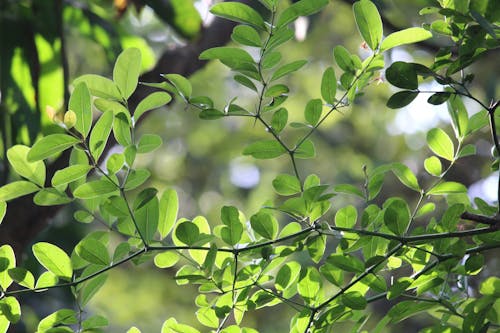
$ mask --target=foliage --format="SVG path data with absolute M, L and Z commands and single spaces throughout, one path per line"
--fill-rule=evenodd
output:
M 216 332 L 256 332 L 244 325 L 246 312 L 286 304 L 296 311 L 290 322 L 290 332 L 329 332 L 343 322 L 352 323 L 352 331 L 360 331 L 369 322 L 371 304 L 386 299 L 395 304 L 371 331 L 375 332 L 425 311 L 436 320 L 421 332 L 485 332 L 499 329 L 500 280 L 492 275 L 481 280 L 478 292 L 470 291 L 467 281 L 485 267 L 484 253 L 500 246 L 497 215 L 499 210 L 478 199 L 473 206 L 467 195 L 467 187 L 446 177 L 461 158 L 475 154 L 474 134 L 489 126 L 495 153 L 492 168 L 497 170 L 500 150 L 494 117 L 499 103 L 486 104 L 467 89 L 474 76 L 464 72 L 485 53 L 498 46 L 498 12 L 493 1 L 441 1 L 421 14 L 444 17 L 423 28 L 410 28 L 383 36 L 383 26 L 377 7 L 369 0 L 360 0 L 353 5 L 354 20 L 370 54 L 365 60 L 339 45 L 332 50 L 335 63 L 324 70 L 318 95 L 304 106 L 303 122 L 289 122 L 289 112 L 283 105 L 292 91 L 279 80 L 299 70 L 308 62 L 301 59 L 282 65 L 279 47 L 294 37 L 290 26 L 298 17 L 314 14 L 328 4 L 327 0 L 301 0 L 283 9 L 276 0 L 260 0 L 270 13 L 268 20 L 247 5 L 236 2 L 219 3 L 212 8 L 212 13 L 243 24 L 234 29 L 232 39 L 240 45 L 208 49 L 199 55 L 202 60 L 218 60 L 235 72 L 234 80 L 254 93 L 258 104 L 250 111 L 231 100 L 221 109 L 208 96 L 195 96 L 190 81 L 179 74 L 166 74 L 162 83 L 143 83 L 159 89 L 145 97 L 132 111 L 127 101 L 137 87 L 141 65 L 141 51 L 131 47 L 120 54 L 114 66 L 112 80 L 92 73 L 76 78 L 67 113 L 53 120 L 64 130 L 44 136 L 31 147 L 16 144 L 6 153 L 13 170 L 23 178 L 0 188 L 0 217 L 4 214 L 10 200 L 33 193 L 36 206 L 65 205 L 77 201 L 81 208 L 73 216 L 81 223 L 99 223 L 107 230 L 90 232 L 68 253 L 49 241 L 33 244 L 33 255 L 47 271 L 36 277 L 29 269 L 18 266 L 10 244 L 0 246 L 0 312 L 0 333 L 22 318 L 18 296 L 60 287 L 70 289 L 79 310 L 61 309 L 39 321 L 37 332 L 100 332 L 109 322 L 99 314 L 83 319 L 81 310 L 106 282 L 108 271 L 125 263 L 153 262 L 159 269 L 174 268 L 176 283 L 198 285 L 196 317 L 201 324 Z M 150 171 L 135 166 L 139 155 L 156 151 L 163 143 L 159 135 L 147 133 L 139 137 L 135 127 L 140 116 L 171 101 L 172 94 L 206 121 L 239 116 L 261 125 L 270 137 L 249 143 L 241 152 L 256 159 L 288 158 L 291 174 L 278 174 L 270 184 L 279 196 L 277 202 L 269 202 L 248 218 L 236 206 L 222 206 L 218 225 L 199 216 L 191 220 L 178 216 L 179 198 L 172 188 L 161 190 L 149 185 Z M 430 176 L 421 180 L 404 163 L 394 162 L 366 171 L 365 184 L 322 184 L 319 175 L 302 173 L 297 160 L 314 158 L 318 153 L 312 137 L 328 118 L 360 99 L 369 85 L 377 80 L 385 66 L 384 53 L 393 48 L 430 39 L 435 32 L 450 37 L 453 47 L 440 49 L 432 65 L 395 61 L 384 72 L 388 82 L 401 90 L 390 97 L 386 104 L 393 109 L 409 105 L 418 94 L 430 94 L 429 104 L 447 103 L 453 126 L 453 135 L 438 127 L 427 132 L 427 144 L 433 154 L 421 162 Z M 411 201 L 396 195 L 378 203 L 386 174 L 390 172 L 414 195 Z M 70 150 L 70 165 L 55 172 L 47 187 L 44 161 Z M 169 317 L 160 332 L 199 332 L 196 328 Z M 357 205 L 347 205 L 333 212 L 332 201 L 342 194 L 357 197 Z M 444 87 L 439 91 L 421 91 L 418 83 L 433 79 Z M 112 135 L 121 149 L 109 156 L 102 155 Z M 470 117 L 462 98 L 475 102 L 483 109 Z M 110 232 L 123 236 L 120 244 L 109 243 Z M 99 116 L 93 124 L 93 105 Z M 134 327 L 127 332 L 140 332 Z

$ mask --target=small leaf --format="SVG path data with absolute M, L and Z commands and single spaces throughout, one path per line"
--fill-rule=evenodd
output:
M 306 268 L 305 267 L 301 270 L 300 279 L 297 284 L 297 288 L 299 295 L 303 297 L 308 303 L 313 303 L 314 300 L 318 298 L 318 294 L 322 286 L 322 281 L 321 276 L 315 267 L 310 266 Z
M 279 174 L 272 182 L 273 187 L 278 194 L 286 196 L 293 195 L 299 193 L 301 189 L 300 183 L 297 177 L 285 174 Z
M 138 187 L 148 180 L 151 175 L 150 171 L 146 169 L 138 169 L 136 170 L 131 170 L 131 171 L 124 186 L 125 190 L 130 190 Z
M 166 237 L 170 232 L 173 227 L 177 217 L 179 205 L 177 193 L 174 189 L 166 189 L 163 193 L 160 199 L 159 208 L 159 221 L 158 230 L 162 239 Z
M 176 252 L 169 251 L 165 251 L 156 255 L 154 259 L 154 264 L 159 268 L 168 268 L 173 266 L 179 261 L 180 257 Z
M 187 100 L 191 97 L 192 91 L 192 86 L 189 80 L 182 76 L 183 75 L 175 74 L 164 74 L 166 75 L 161 75 L 170 82 L 176 89 L 180 96 Z
M 247 146 L 243 151 L 243 155 L 250 155 L 257 159 L 271 159 L 282 155 L 286 153 L 286 149 L 278 142 L 274 140 L 262 140 L 253 143 Z
M 100 328 L 108 326 L 108 321 L 105 317 L 98 315 L 93 315 L 82 321 L 82 327 L 83 331 L 93 331 L 97 329 L 98 328 Z
M 322 97 L 327 103 L 332 105 L 335 103 L 336 97 L 337 82 L 334 70 L 332 67 L 328 67 L 324 72 L 322 77 L 321 86 L 321 93 Z
M 276 237 L 278 230 L 278 223 L 275 218 L 271 215 L 263 211 L 261 211 L 252 216 L 250 220 L 251 225 L 253 230 L 258 234 L 263 237 L 267 239 L 273 239 Z
M 10 183 L 0 187 L 0 202 L 4 202 L 20 197 L 27 195 L 40 190 L 40 188 L 36 185 L 31 182 L 25 181 L 17 181 Z
M 159 218 L 159 200 L 155 195 L 142 206 L 139 204 L 134 203 L 135 208 L 134 209 L 135 216 L 137 223 L 137 225 L 147 244 L 152 241 L 156 232 L 158 228 Z M 155 191 L 148 191 L 149 189 L 145 189 L 142 193 L 147 191 L 156 194 L 156 189 L 152 189 Z
M 264 54 L 263 58 L 261 58 L 261 64 L 262 68 L 267 69 L 273 68 L 275 66 L 279 63 L 282 57 L 282 56 L 280 52 L 268 52 Z
M 283 108 L 281 108 L 274 112 L 274 113 L 272 117 L 271 124 L 272 128 L 278 133 L 282 131 L 285 127 L 288 121 L 288 113 L 287 109 Z
M 176 228 L 175 233 L 175 234 L 179 241 L 189 246 L 195 244 L 198 240 L 200 234 L 199 233 L 199 229 L 197 225 L 190 221 L 184 221 L 186 222 L 179 223 Z
M 234 28 L 231 36 L 232 40 L 246 46 L 261 47 L 261 38 L 259 34 L 255 29 L 250 26 L 243 25 L 239 25 Z
M 392 95 L 387 102 L 387 107 L 394 109 L 401 108 L 408 105 L 409 104 L 417 97 L 419 92 L 415 91 L 403 90 L 405 91 L 400 91 Z
M 219 119 L 225 116 L 226 115 L 222 112 L 216 109 L 210 108 L 206 109 L 204 109 L 199 115 L 200 119 L 209 120 L 214 120 Z
M 99 197 L 103 196 L 109 196 L 118 191 L 118 187 L 114 184 L 109 181 L 110 180 L 97 180 L 85 183 L 76 188 L 73 194 L 76 198 L 85 199 L 90 199 Z
M 79 77 L 72 83 L 76 86 L 82 82 L 84 82 L 87 86 L 93 96 L 120 101 L 122 97 L 119 90 L 117 85 L 111 80 L 102 76 L 91 74 L 87 74 Z
M 302 0 L 296 2 L 284 10 L 279 17 L 277 24 L 277 27 L 281 27 L 286 25 L 296 20 L 300 16 L 306 16 L 311 15 L 319 11 L 328 4 L 328 0 Z
M 256 92 L 258 92 L 257 88 L 254 83 L 250 79 L 245 76 L 241 75 L 235 75 L 234 78 L 235 81 L 248 88 Z
M 224 206 L 221 210 L 221 220 L 225 226 L 221 230 L 221 237 L 223 241 L 232 246 L 236 245 L 241 239 L 243 232 L 243 226 L 239 219 L 239 211 L 235 207 L 229 206 Z
M 427 101 L 430 104 L 435 105 L 439 105 L 445 102 L 450 98 L 451 94 L 452 93 L 446 92 L 437 92 L 430 96 Z
M 164 92 L 154 92 L 149 95 L 139 102 L 135 110 L 133 115 L 135 124 L 137 123 L 140 117 L 146 112 L 163 106 L 170 102 L 172 98 L 168 93 Z
M 314 263 L 319 263 L 324 254 L 326 247 L 326 235 L 315 235 L 307 239 L 306 246 L 309 254 L 311 258 Z
M 286 64 L 277 69 L 273 74 L 271 78 L 271 82 L 278 79 L 289 74 L 298 70 L 304 66 L 308 62 L 305 60 L 299 60 L 291 63 Z
M 392 33 L 385 38 L 382 42 L 380 49 L 382 51 L 386 51 L 394 47 L 402 45 L 416 43 L 428 39 L 432 37 L 432 33 L 422 28 L 415 27 L 405 29 Z
M 124 147 L 128 146 L 132 144 L 131 129 L 132 125 L 131 124 L 131 119 L 129 114 L 124 112 L 119 112 L 115 114 L 115 118 L 113 122 L 113 130 L 114 136 L 117 142 Z
M 8 274 L 14 281 L 20 285 L 30 289 L 34 288 L 35 284 L 35 280 L 33 275 L 31 272 L 24 268 L 20 267 L 16 267 L 8 270 Z
M 238 68 L 247 64 L 254 64 L 254 60 L 249 53 L 241 49 L 229 47 L 217 47 L 206 50 L 200 54 L 199 59 L 204 60 L 210 60 L 217 59 L 227 66 L 233 69 Z
M 339 268 L 344 271 L 358 273 L 365 271 L 365 265 L 361 260 L 356 257 L 349 254 L 332 254 L 327 258 L 327 262 L 332 265 Z
M 288 94 L 289 90 L 289 89 L 286 85 L 282 84 L 278 84 L 268 88 L 265 93 L 265 97 L 277 97 L 279 96 Z
M 29 162 L 27 157 L 30 150 L 30 148 L 26 146 L 22 145 L 15 145 L 7 150 L 7 158 L 14 170 L 16 172 L 21 176 L 33 182 L 40 186 L 44 186 L 46 174 L 46 170 L 45 165 L 43 161 Z
M 366 308 L 367 304 L 367 302 L 363 295 L 358 291 L 351 291 L 353 292 L 348 292 L 343 294 L 341 297 L 341 302 L 347 307 L 356 310 L 362 310 Z
M 403 200 L 398 198 L 393 198 L 385 208 L 384 213 L 384 222 L 387 227 L 393 232 L 397 235 L 403 235 L 407 230 L 408 226 L 410 222 L 410 211 L 407 203 Z
M 15 297 L 9 296 L 8 297 L 4 297 L 0 302 L 0 310 L 3 316 L 7 318 L 9 322 L 14 324 L 18 322 L 20 320 L 21 316 L 21 307 L 18 301 Z M 1 327 L 0 325 L 0 329 L 1 331 Z M 2 333 L 4 332 L 6 331 L 2 331 Z
M 95 124 L 90 135 L 89 144 L 90 153 L 91 153 L 95 161 L 98 161 L 105 148 L 108 139 L 113 125 L 114 116 L 111 111 L 107 111 L 101 115 Z
M 355 226 L 357 219 L 357 211 L 355 207 L 350 205 L 349 205 L 338 210 L 335 216 L 335 224 L 337 227 L 348 228 L 352 228 Z
M 72 136 L 65 134 L 52 134 L 42 138 L 33 145 L 30 150 L 27 156 L 27 160 L 30 162 L 33 162 L 45 159 L 51 156 L 61 152 L 71 147 L 80 142 L 80 140 Z
M 436 156 L 432 156 L 424 160 L 424 167 L 427 172 L 432 175 L 438 177 L 441 175 L 442 171 L 442 165 L 440 160 Z
M 159 135 L 153 134 L 143 134 L 139 140 L 138 144 L 137 145 L 137 153 L 148 153 L 153 151 L 160 147 L 162 144 L 162 139 Z
M 248 24 L 258 29 L 262 30 L 266 30 L 266 26 L 263 19 L 259 13 L 249 6 L 245 4 L 241 3 L 233 2 L 227 2 L 225 3 L 218 3 L 213 6 L 209 11 L 213 14 L 236 22 Z
M 316 154 L 315 149 L 313 142 L 309 139 L 306 139 L 306 140 L 302 142 L 300 146 L 295 149 L 295 157 L 298 158 L 303 159 L 307 159 L 314 158 Z
M 34 255 L 40 263 L 48 270 L 53 273 L 57 276 L 66 280 L 70 280 L 72 276 L 73 272 L 71 261 L 68 255 L 61 249 L 55 245 L 45 242 L 39 242 L 34 244 L 32 248 Z
M 432 128 L 427 134 L 427 142 L 431 150 L 437 155 L 441 157 L 450 161 L 454 160 L 454 145 L 452 141 L 448 135 L 442 129 L 438 128 Z
M 141 53 L 139 49 L 135 48 L 128 48 L 123 51 L 118 57 L 115 64 L 113 71 L 113 80 L 116 84 L 120 91 L 121 95 L 125 100 L 129 98 L 136 89 L 141 68 Z
M 1 224 L 5 216 L 7 208 L 7 205 L 5 201 L 0 201 L 0 224 Z
M 418 79 L 414 64 L 400 61 L 392 63 L 386 71 L 386 78 L 388 82 L 395 86 L 399 88 L 405 89 L 414 90 L 418 88 Z
M 16 260 L 14 252 L 11 246 L 7 244 L 0 246 L 0 286 L 3 290 L 7 290 L 12 283 L 13 280 L 9 274 L 9 270 L 16 267 Z
M 70 97 L 69 102 L 69 109 L 75 113 L 76 117 L 76 122 L 74 128 L 85 138 L 87 137 L 90 131 L 92 124 L 92 109 L 90 92 L 88 88 L 86 83 L 83 81 L 76 84 L 75 88 Z
M 391 166 L 393 172 L 403 184 L 409 188 L 414 190 L 418 192 L 420 192 L 420 187 L 418 183 L 418 181 L 414 173 L 405 165 L 401 163 L 393 163 Z
M 359 31 L 361 35 L 365 41 L 372 50 L 376 50 L 379 46 L 382 39 L 383 31 L 382 21 L 378 12 L 377 8 L 371 1 L 367 0 L 362 0 L 354 3 L 353 8 L 356 24 Z
M 313 99 L 308 102 L 305 109 L 304 114 L 306 121 L 312 126 L 316 126 L 321 117 L 322 111 L 322 106 L 323 108 L 322 101 L 319 99 Z
M 104 244 L 98 240 L 94 238 L 90 237 L 86 237 L 79 242 L 75 248 L 76 253 L 83 259 L 91 263 L 98 265 L 105 266 L 109 265 L 111 260 L 108 252 Z
M 66 193 L 60 191 L 54 188 L 44 188 L 34 195 L 33 202 L 37 205 L 42 206 L 46 206 L 61 205 L 66 204 L 72 201 L 73 199 L 67 196 Z
M 450 182 L 443 182 L 438 184 L 430 189 L 427 193 L 427 194 L 432 195 L 455 194 L 453 193 L 467 193 L 467 188 L 462 184 L 455 182 Z
M 335 60 L 335 61 L 340 68 L 346 72 L 351 72 L 355 71 L 355 67 L 351 57 L 351 55 L 348 50 L 344 47 L 340 45 L 339 45 L 334 48 L 333 52 Z
M 72 165 L 65 168 L 58 170 L 54 175 L 51 181 L 53 187 L 55 187 L 67 184 L 74 181 L 79 179 L 85 177 L 92 168 L 90 165 Z

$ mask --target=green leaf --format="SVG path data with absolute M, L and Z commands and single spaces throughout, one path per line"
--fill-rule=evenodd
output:
M 92 124 L 92 112 L 91 97 L 89 89 L 84 81 L 80 81 L 75 87 L 70 97 L 69 102 L 69 110 L 71 110 L 75 113 L 76 117 L 76 122 L 74 127 L 85 139 L 90 131 Z
M 313 142 L 309 139 L 306 139 L 306 140 L 302 142 L 300 146 L 295 148 L 295 157 L 298 158 L 303 159 L 307 159 L 314 158 L 316 154 L 315 149 Z
M 2 316 L 5 316 L 8 320 L 10 322 L 15 324 L 16 323 L 20 320 L 21 316 L 21 307 L 17 299 L 11 296 L 8 296 L 0 300 L 0 309 Z
M 414 64 L 398 61 L 393 63 L 387 68 L 386 73 L 386 78 L 388 82 L 397 87 L 404 89 L 414 90 L 418 88 L 418 79 L 416 70 Z
M 494 276 L 490 276 L 485 280 L 481 283 L 480 288 L 479 290 L 481 294 L 486 296 L 489 295 L 496 297 L 500 297 L 500 278 Z
M 22 145 L 15 145 L 7 150 L 7 158 L 16 173 L 23 177 L 40 186 L 44 186 L 46 174 L 46 170 L 45 165 L 43 161 L 29 162 L 27 157 L 30 150 L 30 148 L 26 146 Z
M 379 46 L 382 39 L 383 31 L 382 21 L 378 12 L 377 8 L 371 1 L 367 0 L 362 0 L 354 3 L 353 8 L 356 24 L 359 31 L 362 37 L 368 45 L 372 50 L 376 50 Z
M 278 84 L 268 88 L 265 92 L 265 97 L 277 97 L 279 96 L 288 94 L 289 90 L 289 89 L 286 85 L 282 84 Z
M 177 218 L 178 211 L 179 205 L 177 193 L 174 189 L 166 189 L 163 193 L 160 199 L 159 208 L 159 219 L 158 230 L 162 239 L 168 235 L 172 229 Z
M 45 271 L 47 272 L 42 273 L 37 280 L 36 285 L 35 283 L 35 288 L 43 288 L 57 285 L 57 284 L 59 280 L 57 276 L 53 273 L 49 271 Z
M 46 188 L 39 190 L 35 195 L 33 199 L 34 203 L 39 206 L 46 206 L 61 205 L 65 204 L 70 203 L 73 199 L 67 196 L 66 193 L 60 191 L 54 188 Z
M 262 68 L 267 69 L 273 68 L 275 66 L 279 63 L 282 57 L 282 56 L 280 52 L 276 52 L 272 51 L 274 52 L 266 52 L 261 60 L 261 64 Z
M 155 234 L 158 228 L 159 218 L 159 199 L 155 196 L 141 207 L 135 209 L 135 216 L 139 230 L 141 231 L 141 235 L 144 237 L 146 242 L 149 243 L 153 240 Z
M 322 77 L 321 86 L 321 93 L 322 97 L 327 103 L 332 105 L 335 103 L 336 97 L 337 82 L 334 70 L 332 67 L 328 67 L 324 72 Z
M 428 39 L 432 37 L 432 33 L 422 28 L 416 27 L 412 27 L 395 32 L 388 35 L 382 42 L 380 49 L 382 51 L 386 51 L 394 47 L 402 45 L 416 43 Z
M 0 202 L 4 202 L 20 197 L 27 195 L 40 190 L 40 188 L 36 185 L 31 182 L 25 181 L 17 181 L 10 183 L 0 187 Z
M 42 138 L 33 145 L 29 152 L 27 156 L 27 161 L 32 162 L 39 161 L 61 152 L 71 147 L 80 142 L 80 140 L 72 136 L 65 134 L 52 134 Z
M 442 129 L 438 128 L 432 128 L 427 134 L 426 138 L 430 149 L 437 155 L 441 157 L 450 161 L 454 160 L 454 145 L 452 141 L 448 135 Z
M 117 172 L 121 170 L 125 162 L 125 158 L 123 154 L 119 153 L 115 153 L 110 156 L 109 157 L 106 162 L 106 168 L 108 172 L 108 174 L 113 175 L 117 173 Z
M 6 214 L 7 206 L 6 202 L 4 201 L 0 201 L 0 224 L 1 224 Z
M 183 75 L 175 74 L 164 74 L 166 75 L 161 75 L 170 82 L 176 89 L 180 96 L 186 100 L 189 100 L 192 94 L 192 86 L 189 80 L 182 76 Z
M 132 125 L 131 124 L 131 119 L 128 113 L 123 112 L 115 113 L 115 117 L 113 123 L 113 130 L 114 136 L 117 142 L 121 145 L 125 147 L 132 144 L 131 129 Z
M 324 254 L 326 247 L 326 235 L 312 235 L 314 236 L 308 238 L 306 244 L 307 249 L 309 254 L 311 258 L 314 263 L 319 263 Z
M 271 82 L 278 79 L 289 74 L 298 70 L 304 66 L 308 62 L 305 60 L 299 60 L 291 63 L 286 64 L 277 69 L 273 74 L 271 78 Z
M 334 186 L 333 191 L 339 193 L 343 193 L 348 194 L 355 195 L 361 198 L 365 198 L 365 196 L 361 190 L 357 187 L 351 184 L 339 184 Z
M 365 265 L 361 260 L 356 257 L 349 254 L 332 254 L 325 260 L 330 264 L 344 271 L 349 272 L 359 273 L 365 271 Z
M 427 193 L 429 195 L 442 195 L 446 194 L 463 193 L 467 193 L 467 188 L 462 184 L 455 182 L 453 182 L 449 181 L 451 182 L 443 182 L 438 184 L 430 189 Z
M 68 325 L 77 324 L 78 322 L 75 311 L 70 309 L 61 309 L 47 316 L 40 321 L 37 328 L 37 332 L 45 332 L 51 328 L 56 327 L 63 325 Z
M 199 59 L 204 60 L 210 60 L 217 59 L 227 66 L 233 69 L 237 69 L 243 66 L 250 64 L 254 65 L 254 61 L 250 54 L 242 49 L 230 47 L 217 47 L 206 50 L 200 54 Z
M 86 211 L 82 210 L 78 210 L 74 213 L 73 217 L 74 217 L 76 221 L 83 223 L 90 223 L 94 220 L 94 216 L 90 213 Z
M 113 80 L 116 84 L 120 91 L 121 95 L 125 100 L 129 98 L 135 90 L 137 86 L 138 82 L 139 75 L 141 70 L 141 53 L 139 49 L 135 48 L 128 48 L 123 51 L 118 57 L 115 64 L 113 71 Z
M 392 171 L 403 184 L 409 188 L 414 190 L 418 192 L 421 190 L 416 177 L 414 173 L 405 165 L 401 163 L 393 163 L 392 166 Z
M 387 102 L 387 107 L 394 109 L 401 108 L 408 105 L 409 104 L 418 96 L 419 92 L 415 91 L 403 90 L 405 91 L 400 91 L 392 95 Z
M 310 305 L 314 300 L 318 298 L 318 293 L 320 292 L 322 285 L 322 281 L 321 276 L 315 267 L 310 266 L 306 268 L 303 268 L 300 275 L 300 279 L 297 285 L 297 290 L 300 296 L 302 296 Z
M 90 165 L 72 165 L 57 171 L 56 172 L 51 180 L 52 186 L 56 187 L 59 186 L 64 185 L 79 179 L 85 177 L 92 168 Z
M 16 260 L 14 252 L 11 246 L 7 244 L 0 246 L 0 286 L 3 290 L 7 290 L 12 283 L 13 280 L 9 274 L 9 270 L 16 267 Z
M 357 211 L 355 207 L 351 205 L 349 205 L 338 210 L 335 216 L 335 224 L 337 227 L 348 228 L 352 228 L 355 226 L 357 219 Z
M 322 101 L 319 99 L 314 99 L 309 101 L 306 105 L 305 111 L 304 112 L 305 120 L 312 126 L 316 126 L 321 117 L 323 105 L 322 106 Z
M 180 258 L 179 254 L 176 252 L 169 251 L 165 251 L 156 255 L 154 259 L 154 264 L 159 268 L 168 268 L 173 266 L 178 262 Z
M 153 134 L 143 134 L 139 140 L 138 144 L 137 145 L 137 153 L 148 153 L 153 151 L 160 147 L 162 144 L 162 139 L 159 135 Z
M 311 15 L 319 11 L 328 4 L 329 0 L 303 0 L 296 2 L 284 10 L 279 17 L 277 24 L 278 28 L 286 25 L 295 20 L 300 16 L 306 16 Z
M 244 25 L 239 25 L 234 28 L 231 36 L 232 40 L 243 45 L 257 47 L 261 47 L 262 41 L 261 43 L 261 38 L 259 34 L 255 29 L 250 26 Z
M 402 199 L 398 198 L 390 199 L 390 200 L 387 206 L 384 211 L 384 222 L 388 229 L 397 235 L 404 235 L 406 232 L 410 222 L 410 211 L 407 203 Z
M 413 281 L 414 280 L 408 277 L 403 277 L 398 279 L 397 280 L 389 289 L 387 295 L 387 299 L 390 300 L 395 298 L 402 294 L 412 283 Z
M 285 127 L 288 121 L 288 113 L 287 109 L 283 108 L 281 108 L 274 112 L 272 117 L 271 124 L 272 128 L 277 132 L 275 133 L 280 133 Z
M 110 265 L 111 260 L 109 254 L 105 245 L 100 241 L 94 238 L 90 237 L 86 237 L 79 242 L 75 248 L 76 253 L 83 259 L 93 264 L 104 266 Z
M 97 75 L 91 74 L 87 74 L 79 77 L 72 83 L 76 86 L 82 82 L 84 82 L 87 86 L 93 96 L 114 100 L 122 101 L 122 97 L 119 90 L 117 85 L 111 80 L 107 78 Z
M 200 233 L 199 234 L 199 229 L 197 225 L 190 221 L 184 221 L 186 222 L 179 223 L 176 228 L 175 231 L 175 235 L 179 241 L 189 246 L 195 244 L 198 240 Z
M 73 274 L 73 270 L 71 260 L 67 254 L 61 249 L 55 245 L 45 242 L 38 242 L 32 246 L 33 253 L 42 266 L 57 276 L 66 280 L 70 280 Z
M 200 119 L 208 120 L 212 120 L 219 119 L 225 116 L 225 114 L 217 109 L 209 108 L 204 110 L 199 114 Z
M 402 321 L 402 320 L 421 312 L 430 310 L 432 308 L 436 307 L 436 303 L 432 302 L 426 302 L 406 301 L 402 301 L 394 306 L 390 309 L 387 315 L 391 318 L 391 323 L 396 323 Z
M 168 93 L 164 92 L 154 92 L 149 95 L 140 101 L 135 110 L 133 115 L 134 123 L 137 123 L 140 117 L 146 112 L 163 106 L 170 102 L 172 98 Z M 175 74 L 171 74 L 171 76 Z M 186 89 L 188 88 L 183 88 Z
M 108 180 L 103 179 L 101 180 L 97 180 L 85 183 L 76 188 L 73 194 L 76 198 L 83 199 L 90 199 L 99 197 L 110 196 L 118 191 L 118 187 L 112 183 Z
M 133 170 L 130 172 L 126 182 L 124 186 L 125 190 L 130 190 L 136 188 L 141 185 L 148 180 L 151 175 L 150 171 L 146 169 L 136 169 L 138 170 Z
M 300 273 L 301 266 L 298 262 L 294 261 L 289 261 L 281 267 L 276 275 L 275 280 L 276 290 L 282 291 L 288 288 L 291 284 L 295 282 Z
M 457 138 L 463 138 L 469 131 L 469 119 L 468 112 L 460 96 L 454 95 L 449 100 L 448 107 L 448 111 L 452 120 L 452 124 L 455 134 Z M 470 121 L 472 124 L 472 116 Z
M 424 160 L 424 167 L 427 172 L 432 175 L 438 177 L 441 175 L 442 171 L 442 165 L 440 160 L 436 156 L 432 156 Z
M 90 135 L 89 144 L 90 153 L 91 153 L 95 161 L 98 161 L 105 148 L 108 139 L 113 125 L 114 116 L 111 111 L 107 111 L 101 115 L 95 124 Z
M 353 292 L 348 292 L 343 294 L 341 297 L 341 302 L 347 307 L 356 310 L 362 310 L 366 308 L 367 304 L 367 302 L 363 295 L 358 291 L 351 291 Z
M 221 237 L 223 241 L 232 246 L 236 245 L 241 239 L 243 232 L 243 226 L 239 219 L 239 211 L 235 207 L 231 206 L 224 206 L 221 210 L 221 220 L 225 226 L 221 230 Z
M 256 92 L 258 92 L 257 88 L 254 83 L 250 79 L 245 76 L 241 75 L 235 75 L 234 78 L 235 81 L 248 88 Z
M 89 331 L 108 326 L 108 321 L 105 317 L 98 315 L 93 315 L 82 321 L 82 328 L 84 331 Z
M 218 3 L 213 6 L 209 11 L 213 14 L 236 22 L 248 24 L 258 29 L 266 31 L 266 26 L 263 19 L 259 13 L 249 6 L 245 4 L 241 3 L 233 2 L 226 2 L 224 3 Z
M 430 104 L 435 105 L 439 105 L 445 102 L 450 98 L 451 94 L 452 93 L 446 92 L 438 92 L 433 94 L 428 98 L 427 102 Z
M 285 174 L 279 174 L 272 182 L 273 187 L 278 194 L 286 196 L 293 195 L 301 192 L 300 182 L 297 177 Z
M 257 159 L 270 159 L 278 157 L 286 153 L 286 149 L 278 142 L 274 140 L 262 140 L 253 143 L 247 146 L 243 151 L 243 155 L 249 155 Z
M 278 232 L 278 223 L 276 219 L 270 214 L 263 211 L 259 211 L 259 212 L 253 215 L 250 219 L 251 226 L 253 230 L 259 235 L 266 239 L 274 239 Z
M 340 68 L 346 72 L 354 72 L 356 69 L 350 53 L 346 48 L 340 45 L 336 45 L 338 46 L 335 46 L 333 52 L 335 60 L 335 61 Z

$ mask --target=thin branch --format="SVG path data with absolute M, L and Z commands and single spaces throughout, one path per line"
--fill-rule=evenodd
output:
M 490 217 L 482 215 L 475 214 L 467 212 L 463 212 L 461 216 L 462 219 L 479 223 L 486 224 L 490 225 L 490 226 L 498 228 L 500 224 L 500 219 L 497 217 Z

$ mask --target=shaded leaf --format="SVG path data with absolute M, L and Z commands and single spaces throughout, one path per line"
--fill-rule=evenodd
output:
M 76 122 L 73 127 L 85 138 L 87 137 L 90 131 L 92 124 L 92 109 L 90 92 L 85 82 L 81 80 L 75 87 L 70 97 L 69 102 L 69 109 L 75 113 L 76 117 Z
M 337 82 L 334 70 L 332 67 L 328 67 L 324 72 L 322 77 L 321 86 L 321 93 L 322 97 L 327 103 L 332 105 L 335 103 L 336 97 Z
M 107 111 L 101 115 L 95 124 L 90 135 L 89 146 L 90 152 L 96 162 L 98 161 L 105 148 L 108 139 L 113 125 L 114 116 L 111 111 Z
M 119 90 L 117 85 L 111 80 L 102 76 L 92 74 L 88 74 L 78 77 L 73 83 L 75 86 L 83 82 L 85 83 L 93 96 L 120 101 L 122 97 Z
M 272 182 L 273 187 L 278 194 L 287 196 L 296 194 L 300 192 L 301 188 L 300 183 L 297 177 L 285 174 L 279 174 Z
M 118 191 L 118 187 L 114 184 L 109 181 L 110 180 L 97 180 L 85 183 L 76 188 L 73 194 L 76 198 L 85 199 L 90 199 L 99 197 L 104 196 L 108 196 Z
M 273 74 L 271 78 L 271 82 L 278 79 L 289 74 L 298 70 L 304 66 L 308 62 L 305 60 L 299 60 L 284 65 L 277 69 Z
M 273 158 L 278 157 L 286 153 L 286 149 L 278 142 L 274 140 L 262 140 L 253 143 L 247 146 L 243 151 L 243 155 L 249 155 L 257 159 L 269 159 Z
M 396 93 L 391 96 L 387 102 L 387 106 L 390 108 L 394 109 L 401 108 L 408 105 L 409 104 L 417 97 L 419 92 L 415 91 L 404 90 Z
M 418 88 L 418 79 L 414 64 L 400 61 L 398 61 L 391 64 L 387 69 L 385 73 L 387 81 L 393 85 L 399 88 L 405 89 L 414 90 Z

